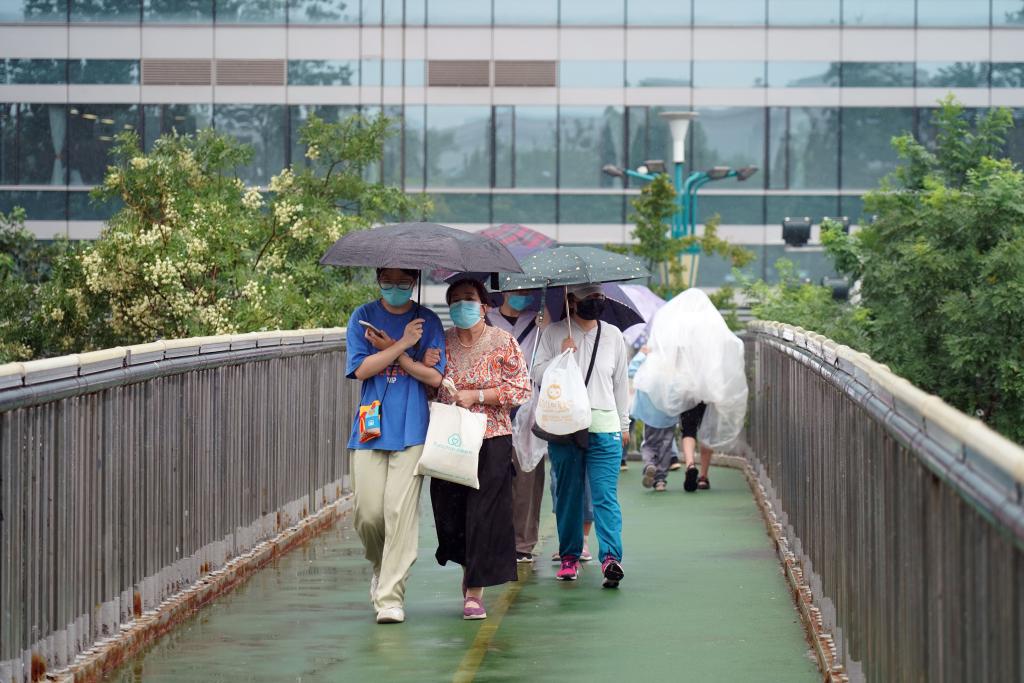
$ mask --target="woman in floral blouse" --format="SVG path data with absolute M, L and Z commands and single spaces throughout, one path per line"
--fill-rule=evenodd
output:
M 486 615 L 483 599 L 483 587 L 499 585 L 517 579 L 516 549 L 512 503 L 513 449 L 511 435 L 511 409 L 527 402 L 532 392 L 525 359 L 517 341 L 508 333 L 486 324 L 487 292 L 479 281 L 464 279 L 453 283 L 446 293 L 455 327 L 446 331 L 447 378 L 454 382 L 457 392 L 453 397 L 442 386 L 438 399 L 487 415 L 487 426 L 478 466 L 479 490 L 437 479 L 431 481 L 430 492 L 439 545 L 435 557 L 442 566 L 451 561 L 463 566 L 464 619 L 485 619 Z

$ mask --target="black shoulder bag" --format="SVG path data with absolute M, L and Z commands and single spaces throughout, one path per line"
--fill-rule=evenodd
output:
M 589 446 L 589 430 L 585 429 L 569 434 L 561 435 L 557 435 L 547 432 L 541 428 L 534 422 L 531 428 L 532 433 L 539 438 L 549 443 L 566 444 L 570 444 L 575 445 L 582 450 L 586 450 Z M 585 379 L 585 386 L 588 385 L 592 375 L 600 342 L 602 325 L 598 321 L 598 328 L 594 346 Z

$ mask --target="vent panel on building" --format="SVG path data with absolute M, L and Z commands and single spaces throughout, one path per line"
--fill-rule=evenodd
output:
M 286 61 L 274 59 L 224 59 L 217 60 L 216 77 L 216 85 L 232 86 L 251 85 L 274 86 L 281 86 L 285 85 L 286 69 Z
M 545 60 L 508 60 L 508 61 L 495 61 L 495 86 L 504 87 L 555 87 L 557 83 L 557 67 L 555 61 Z
M 210 85 L 212 81 L 212 61 L 207 59 L 144 59 L 142 63 L 142 85 Z
M 443 87 L 488 87 L 490 83 L 490 63 L 486 60 L 433 60 L 428 62 L 428 86 Z

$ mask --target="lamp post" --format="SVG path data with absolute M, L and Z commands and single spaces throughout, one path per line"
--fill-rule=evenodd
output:
M 660 117 L 668 122 L 673 145 L 674 185 L 677 196 L 677 210 L 673 217 L 673 226 L 672 233 L 673 237 L 681 236 L 683 228 L 683 219 L 686 208 L 686 199 L 682 191 L 684 186 L 685 146 L 687 133 L 691 122 L 699 115 L 695 112 L 673 111 L 660 112 Z

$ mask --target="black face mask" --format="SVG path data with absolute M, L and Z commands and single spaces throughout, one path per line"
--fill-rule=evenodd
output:
M 602 298 L 588 298 L 576 303 L 576 313 L 582 320 L 597 320 L 602 314 L 605 308 L 606 300 Z

